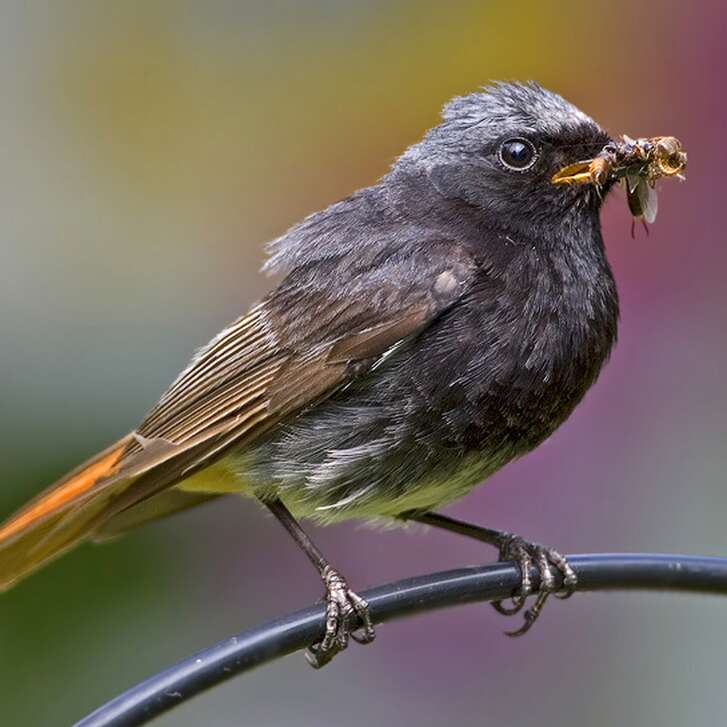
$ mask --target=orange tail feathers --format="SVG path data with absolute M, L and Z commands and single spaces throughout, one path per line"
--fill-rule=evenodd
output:
M 0 590 L 6 590 L 23 577 L 79 542 L 86 536 L 112 498 L 129 485 L 131 480 L 120 473 L 121 458 L 134 435 L 129 435 L 94 457 L 52 486 L 0 526 Z

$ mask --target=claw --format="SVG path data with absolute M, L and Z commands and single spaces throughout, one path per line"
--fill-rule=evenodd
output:
M 505 634 L 510 637 L 518 637 L 523 635 L 528 632 L 537 619 L 550 593 L 546 592 L 540 592 L 534 605 L 524 613 L 522 625 L 517 629 L 510 631 L 506 631 Z
M 339 653 L 347 648 L 350 638 L 361 644 L 368 644 L 375 639 L 375 630 L 370 616 L 368 603 L 348 588 L 346 581 L 331 567 L 327 565 L 322 575 L 326 590 L 326 622 L 324 638 L 307 649 L 305 655 L 308 662 L 313 668 L 319 669 L 326 665 Z M 358 621 L 360 625 L 360 632 L 352 630 Z
M 512 616 L 522 611 L 526 604 L 527 596 L 519 595 L 511 597 L 512 605 L 508 606 L 504 605 L 502 601 L 494 601 L 490 603 L 496 611 L 502 615 L 507 616 Z
M 376 633 L 370 615 L 368 603 L 362 598 L 352 591 L 348 591 L 348 598 L 352 605 L 355 613 L 362 625 L 360 630 L 350 632 L 351 638 L 358 643 L 363 645 L 371 643 L 375 639 Z
M 525 606 L 527 598 L 532 592 L 532 583 L 529 570 L 534 561 L 539 572 L 540 578 L 539 593 L 532 607 L 525 611 L 522 624 L 518 629 L 505 632 L 509 636 L 514 637 L 523 635 L 530 629 L 539 616 L 549 596 L 554 595 L 563 599 L 570 597 L 576 589 L 577 583 L 576 575 L 565 557 L 555 550 L 531 543 L 518 536 L 505 534 L 500 547 L 500 561 L 517 561 L 522 575 L 521 585 L 512 598 L 512 606 L 505 606 L 502 601 L 494 601 L 492 605 L 498 613 L 505 615 L 514 615 L 520 612 Z M 561 590 L 557 593 L 553 568 L 559 572 L 562 578 Z
M 548 554 L 549 558 L 553 563 L 562 576 L 562 586 L 560 591 L 553 593 L 557 598 L 563 600 L 570 598 L 576 590 L 577 584 L 577 577 L 575 573 L 565 557 L 557 551 L 550 549 Z

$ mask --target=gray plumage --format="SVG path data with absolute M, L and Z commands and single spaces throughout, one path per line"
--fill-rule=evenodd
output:
M 57 483 L 0 527 L 0 587 L 5 587 L 83 538 L 102 538 L 219 494 L 239 491 L 269 500 L 279 497 L 296 513 L 330 521 L 348 517 L 389 518 L 405 511 L 431 509 L 459 497 L 503 465 L 537 446 L 564 421 L 596 378 L 615 341 L 618 310 L 616 291 L 600 234 L 599 209 L 609 186 L 556 187 L 551 180 L 557 169 L 597 154 L 610 139 L 598 125 L 562 98 L 534 84 L 503 84 L 451 101 L 444 109 L 442 123 L 409 148 L 378 183 L 308 218 L 271 244 L 267 271 L 283 275 L 282 281 L 267 297 L 200 351 L 135 431 Z M 531 154 L 519 168 L 517 154 Z

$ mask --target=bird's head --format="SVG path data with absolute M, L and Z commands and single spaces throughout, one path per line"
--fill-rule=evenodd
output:
M 421 142 L 408 149 L 396 165 L 425 173 L 438 192 L 446 197 L 460 200 L 518 226 L 518 222 L 532 226 L 539 223 L 550 226 L 554 218 L 560 221 L 571 214 L 596 214 L 611 183 L 570 185 L 555 183 L 553 178 L 560 170 L 581 160 L 594 158 L 612 139 L 596 122 L 560 96 L 534 83 L 520 84 L 502 83 L 451 101 L 443 108 L 443 122 L 429 131 Z

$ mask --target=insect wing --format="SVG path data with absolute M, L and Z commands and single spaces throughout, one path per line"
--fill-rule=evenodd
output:
M 647 223 L 652 224 L 656 218 L 658 210 L 658 197 L 655 188 L 650 185 L 646 179 L 642 179 L 637 189 L 637 194 L 639 194 L 644 219 Z
M 646 178 L 636 175 L 627 175 L 626 180 L 626 190 L 628 206 L 632 215 L 637 218 L 642 217 L 647 223 L 653 223 L 656 219 L 658 208 L 658 199 L 656 191 L 649 183 Z

